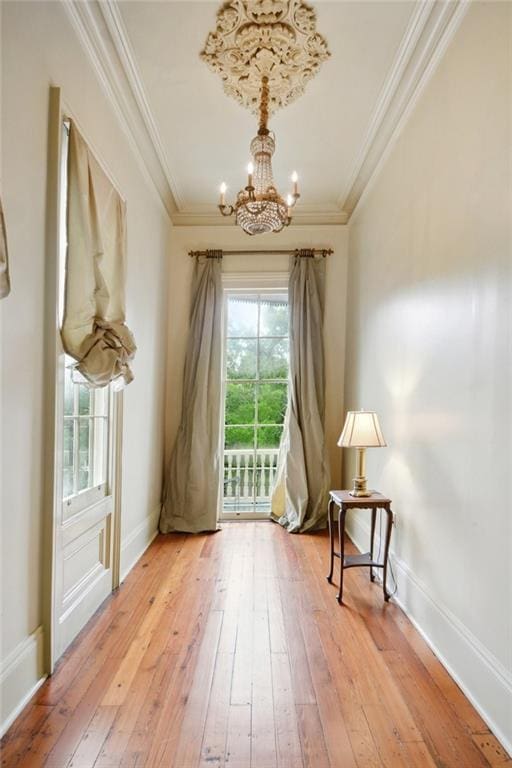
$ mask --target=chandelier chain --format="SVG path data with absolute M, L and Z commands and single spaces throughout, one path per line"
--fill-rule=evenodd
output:
M 269 81 L 267 76 L 263 76 L 262 79 L 261 95 L 260 108 L 260 117 L 258 135 L 268 135 L 268 126 L 267 128 L 269 113 L 268 107 L 269 105 Z

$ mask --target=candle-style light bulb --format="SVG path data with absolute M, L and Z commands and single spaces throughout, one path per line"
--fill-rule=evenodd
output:
M 249 162 L 248 167 L 247 165 L 248 179 L 248 186 L 252 186 L 253 184 L 253 178 L 254 166 L 252 162 Z
M 291 179 L 293 183 L 293 194 L 296 196 L 298 193 L 298 175 L 296 171 L 295 170 L 292 174 Z
M 292 208 L 294 200 L 292 195 L 288 193 L 287 198 L 287 203 L 288 209 L 287 214 L 291 219 Z
M 226 183 L 222 182 L 220 186 L 220 205 L 224 206 L 225 204 L 225 195 L 227 188 Z

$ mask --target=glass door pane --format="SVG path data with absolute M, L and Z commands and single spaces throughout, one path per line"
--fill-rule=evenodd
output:
M 288 298 L 286 293 L 228 293 L 226 304 L 224 393 L 224 448 L 223 515 L 249 518 L 255 516 L 268 516 L 276 471 L 279 449 L 288 397 L 289 352 L 288 329 Z

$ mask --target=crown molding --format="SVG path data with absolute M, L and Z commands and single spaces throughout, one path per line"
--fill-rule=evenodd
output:
M 234 217 L 224 217 L 220 214 L 217 206 L 212 205 L 194 206 L 189 206 L 183 210 L 174 212 L 172 216 L 172 221 L 175 226 L 225 226 L 234 223 Z M 299 210 L 295 210 L 293 214 L 293 226 L 322 225 L 345 225 L 348 220 L 347 214 L 334 206 L 301 206 Z
M 153 143 L 154 149 L 170 187 L 176 208 L 181 211 L 183 205 L 182 198 L 176 180 L 172 175 L 163 143 L 150 107 L 131 42 L 117 4 L 114 0 L 102 0 L 99 6 L 115 47 L 118 56 L 123 66 L 123 71 L 145 127 Z
M 380 170 L 389 151 L 398 136 L 418 99 L 421 92 L 433 73 L 467 10 L 471 0 L 422 0 L 414 11 L 392 66 L 379 97 L 360 151 L 356 160 L 349 184 L 338 200 L 338 204 L 350 218 L 370 183 Z
M 114 24 L 107 8 L 103 8 L 103 3 L 96 0 L 61 0 L 77 36 L 91 63 L 100 83 L 112 106 L 129 141 L 131 147 L 145 177 L 156 191 L 159 199 L 170 218 L 177 208 L 163 156 L 160 152 L 161 141 L 158 145 L 157 136 L 152 133 L 153 122 L 146 122 L 148 115 L 143 112 L 138 99 L 142 97 L 140 93 L 136 95 L 134 77 L 129 69 L 125 56 L 120 54 L 115 43 Z M 107 25 L 106 16 L 111 23 Z

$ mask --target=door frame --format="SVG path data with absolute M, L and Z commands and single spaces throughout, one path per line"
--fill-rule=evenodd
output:
M 49 93 L 46 237 L 45 242 L 45 295 L 44 318 L 45 349 L 44 402 L 43 487 L 43 561 L 42 590 L 44 661 L 45 672 L 51 675 L 58 659 L 56 642 L 58 614 L 55 597 L 59 592 L 57 560 L 58 554 L 58 528 L 62 512 L 63 389 L 64 385 L 64 352 L 61 341 L 59 301 L 61 286 L 61 267 L 64 256 L 61 246 L 60 223 L 63 188 L 61 155 L 63 122 L 65 117 L 61 87 L 50 86 Z M 109 448 L 108 467 L 110 488 L 113 499 L 111 546 L 112 590 L 119 586 L 120 570 L 121 494 L 123 393 L 111 391 L 109 421 Z M 66 108 L 66 115 L 72 111 Z
M 222 273 L 223 307 L 222 360 L 221 409 L 221 425 L 219 443 L 219 451 L 222 458 L 221 465 L 223 478 L 224 466 L 224 444 L 226 380 L 225 371 L 225 347 L 227 327 L 227 301 L 230 294 L 286 292 L 288 295 L 289 285 L 289 271 L 267 271 L 262 273 L 256 272 L 226 272 Z M 270 512 L 225 512 L 223 506 L 222 481 L 219 488 L 218 516 L 219 522 L 240 521 L 258 521 L 270 519 Z

